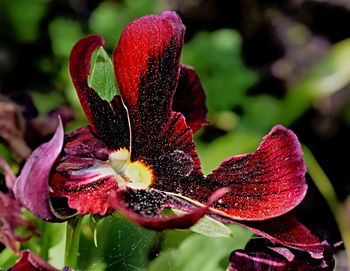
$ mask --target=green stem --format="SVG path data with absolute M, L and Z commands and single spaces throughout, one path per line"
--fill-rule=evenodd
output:
M 78 258 L 79 241 L 80 237 L 80 230 L 83 218 L 83 216 L 75 216 L 67 222 L 66 234 L 66 238 L 65 259 L 65 265 L 75 269 L 77 268 Z
M 345 249 L 347 253 L 348 262 L 350 266 L 350 222 L 348 218 L 344 207 L 342 203 L 338 199 L 335 191 L 333 187 L 331 182 L 309 149 L 305 146 L 303 146 L 304 158 L 308 168 L 308 172 L 316 186 L 320 192 L 326 200 L 330 208 L 333 213 L 343 240 Z

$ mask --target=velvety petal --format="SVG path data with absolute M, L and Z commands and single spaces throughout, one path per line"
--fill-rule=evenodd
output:
M 270 218 L 279 216 L 287 212 L 299 204 L 306 194 L 307 187 L 305 179 L 306 168 L 302 158 L 301 146 L 297 138 L 293 132 L 280 125 L 274 127 L 271 131 L 264 139 L 256 151 L 249 154 L 235 156 L 226 160 L 207 177 L 206 187 L 200 188 L 193 197 L 210 194 L 207 190 L 215 191 L 219 187 L 227 186 L 231 188 L 231 192 L 224 196 L 221 201 L 214 204 L 214 208 L 222 215 L 235 219 L 242 220 L 264 220 Z
M 50 173 L 53 165 L 62 150 L 64 133 L 62 124 L 60 120 L 55 133 L 50 141 L 39 146 L 31 155 L 28 159 L 23 168 L 20 175 L 17 179 L 14 188 L 15 197 L 21 204 L 23 206 L 30 210 L 35 215 L 45 220 L 54 221 L 61 220 L 52 212 L 49 191 L 50 191 L 49 184 Z
M 96 137 L 90 126 L 85 126 L 66 135 L 62 152 L 59 158 L 56 162 L 50 184 L 51 186 L 51 197 L 53 202 L 57 202 L 57 199 L 64 197 L 68 199 L 68 206 L 72 209 L 76 210 L 81 214 L 86 214 L 91 213 L 104 215 L 108 212 L 114 211 L 114 207 L 112 200 L 118 187 L 116 183 L 117 174 L 109 164 L 108 155 L 108 149 L 105 143 Z M 56 210 L 63 206 L 59 204 L 55 204 Z
M 184 28 L 179 17 L 173 12 L 165 12 L 160 15 L 152 15 L 143 17 L 132 22 L 125 29 L 114 52 L 114 63 L 116 75 L 121 95 L 129 113 L 132 135 L 132 160 L 144 160 L 151 165 L 159 157 L 159 162 L 166 156 L 170 155 L 173 151 L 178 150 L 190 155 L 194 163 L 194 167 L 199 171 L 200 163 L 195 151 L 192 139 L 192 133 L 181 114 L 172 112 L 172 100 L 178 80 L 180 68 L 179 60 L 183 42 Z
M 32 252 L 28 250 L 26 250 L 21 252 L 20 258 L 18 262 L 13 266 L 8 269 L 8 271 L 59 271 L 48 263 Z
M 102 216 L 115 210 L 115 193 L 118 189 L 116 178 L 116 174 L 112 168 L 104 164 L 98 164 L 90 168 L 80 170 L 72 171 L 70 175 L 67 177 L 58 173 L 55 173 L 52 178 L 52 185 L 53 193 L 51 194 L 53 199 L 59 197 L 66 197 L 68 200 L 68 206 L 82 214 L 98 214 Z
M 280 244 L 287 247 L 309 253 L 313 258 L 318 259 L 323 258 L 324 246 L 316 236 L 306 227 L 291 215 L 287 214 L 279 217 L 262 221 L 239 221 L 230 219 L 210 213 L 211 216 L 215 219 L 225 223 L 237 224 L 247 228 L 260 236 L 262 236 L 275 244 Z
M 104 41 L 99 35 L 92 35 L 82 39 L 73 47 L 70 58 L 69 68 L 73 83 L 77 91 L 81 105 L 90 123 L 100 138 L 110 146 L 116 149 L 129 146 L 129 133 L 128 122 L 123 107 L 114 107 L 107 101 L 100 98 L 96 91 L 88 86 L 88 77 L 90 73 L 90 62 L 93 51 L 99 47 L 104 45 Z
M 184 116 L 186 120 L 187 125 L 195 132 L 208 123 L 206 119 L 207 109 L 205 103 L 205 94 L 201 84 L 198 76 L 193 68 L 185 65 L 181 65 L 180 75 L 173 102 L 173 110 L 177 112 L 181 112 Z
M 269 240 L 274 243 L 278 243 L 291 248 L 307 252 L 314 258 L 322 258 L 323 256 L 324 248 L 320 241 L 316 236 L 311 233 L 309 229 L 295 219 L 292 215 L 287 214 L 282 216 L 264 221 L 254 222 L 245 222 L 241 224 L 250 229 L 257 234 L 263 236 Z
M 21 206 L 19 204 L 12 196 L 11 194 L 7 194 L 0 192 L 0 242 L 11 249 L 16 253 L 18 253 L 18 247 L 16 242 L 23 242 L 29 239 L 30 236 L 23 237 L 16 234 L 16 228 L 20 227 L 25 229 L 38 236 L 39 231 L 34 223 L 24 218 L 22 214 Z
M 282 259 L 277 256 L 268 254 L 263 251 L 259 252 L 253 252 L 249 253 L 249 254 L 242 250 L 236 250 L 231 254 L 230 259 L 230 263 L 228 271 L 252 271 L 250 270 L 259 271 L 284 271 L 288 270 L 286 261 Z
M 190 227 L 193 225 L 208 212 L 209 206 L 230 190 L 223 188 L 214 193 L 206 204 L 196 208 L 183 215 L 173 215 L 165 217 L 160 214 L 166 206 L 174 206 L 173 200 L 177 201 L 170 196 L 162 193 L 156 190 L 130 190 L 132 189 L 118 191 L 117 196 L 116 206 L 119 212 L 129 219 L 144 227 L 155 230 L 174 229 L 174 228 L 181 229 L 185 229 Z
M 275 246 L 267 242 L 263 239 L 252 239 L 247 245 L 245 251 L 241 250 L 236 250 L 231 254 L 230 259 L 229 271 L 259 270 L 284 271 L 304 271 L 333 270 L 334 266 L 334 260 L 328 262 L 323 259 L 313 259 L 309 254 L 291 250 L 287 248 L 279 246 Z

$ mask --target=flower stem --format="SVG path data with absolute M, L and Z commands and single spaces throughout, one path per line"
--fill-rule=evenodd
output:
M 84 217 L 79 215 L 74 217 L 67 222 L 66 234 L 66 238 L 65 259 L 65 265 L 75 269 L 77 268 L 78 258 L 78 254 L 80 234 L 80 230 L 83 218 Z
M 347 215 L 344 207 L 342 203 L 338 199 L 335 191 L 333 187 L 331 182 L 311 152 L 307 147 L 303 146 L 304 158 L 308 168 L 308 172 L 316 186 L 320 192 L 326 200 L 331 210 L 338 225 L 339 230 L 342 237 L 345 249 L 347 253 L 348 263 L 350 267 L 350 222 Z

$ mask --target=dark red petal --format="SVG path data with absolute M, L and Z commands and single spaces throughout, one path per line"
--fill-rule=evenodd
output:
M 250 270 L 259 271 L 287 271 L 287 265 L 286 261 L 282 259 L 277 256 L 268 254 L 263 251 L 259 252 L 254 252 L 248 253 L 242 250 L 236 250 L 231 254 L 230 258 L 230 262 L 229 266 L 228 271 L 252 271 Z
M 165 12 L 160 15 L 152 15 L 143 17 L 132 22 L 126 27 L 114 52 L 114 61 L 115 71 L 121 95 L 129 113 L 132 133 L 132 160 L 150 160 L 169 155 L 175 150 L 179 150 L 191 155 L 194 161 L 195 167 L 199 167 L 200 163 L 195 153 L 191 132 L 181 114 L 172 112 L 172 100 L 177 83 L 180 69 L 179 59 L 182 47 L 185 28 L 180 19 L 174 12 Z
M 287 248 L 279 246 L 275 246 L 263 239 L 253 239 L 246 245 L 245 251 L 241 250 L 236 250 L 231 254 L 230 259 L 229 271 L 260 270 L 266 270 L 277 271 L 281 270 L 288 271 L 320 271 L 318 270 L 329 271 L 334 269 L 334 259 L 328 262 L 323 259 L 313 259 L 309 254 L 291 250 Z
M 299 204 L 304 197 L 307 189 L 305 178 L 306 167 L 302 159 L 302 153 L 300 144 L 294 133 L 280 125 L 274 127 L 268 135 L 263 140 L 257 150 L 253 153 L 235 156 L 226 160 L 215 170 L 207 177 L 208 181 L 207 187 L 214 191 L 219 187 L 227 186 L 231 188 L 231 192 L 224 196 L 220 202 L 214 204 L 214 208 L 218 210 L 222 215 L 241 220 L 264 220 L 270 218 L 279 216 L 287 212 Z M 193 197 L 200 196 L 199 192 Z M 202 194 L 208 193 L 204 191 Z
M 13 266 L 8 269 L 8 271 L 59 271 L 48 263 L 32 252 L 28 250 L 26 250 L 21 252 L 20 258 L 18 262 Z
M 311 233 L 309 229 L 299 222 L 292 216 L 288 214 L 282 216 L 264 221 L 254 222 L 245 222 L 240 224 L 248 228 L 257 234 L 262 236 L 270 240 L 271 242 L 281 244 L 288 247 L 298 250 L 308 252 L 313 258 L 318 259 L 323 257 L 324 248 L 320 241 L 316 236 Z
M 155 230 L 174 229 L 174 228 L 181 229 L 185 229 L 190 227 L 197 223 L 199 219 L 203 217 L 208 211 L 208 207 L 230 190 L 223 188 L 217 191 L 212 195 L 207 203 L 201 207 L 198 207 L 183 215 L 173 215 L 168 217 L 160 216 L 162 209 L 168 205 L 169 197 L 154 190 L 122 190 L 118 191 L 116 204 L 117 210 L 127 218 L 144 227 Z
M 309 253 L 313 258 L 318 259 L 323 258 L 324 247 L 318 238 L 312 234 L 310 230 L 293 217 L 292 215 L 288 214 L 275 218 L 262 221 L 258 221 L 254 222 L 250 221 L 242 222 L 244 221 L 238 221 L 215 215 L 211 213 L 210 215 L 215 219 L 225 223 L 237 224 L 247 228 L 260 236 L 262 236 L 275 244 L 280 244 L 287 247 Z
M 37 216 L 45 220 L 56 221 L 61 220 L 51 211 L 51 206 L 49 192 L 49 183 L 50 173 L 53 165 L 62 150 L 64 133 L 62 124 L 60 120 L 55 133 L 50 141 L 41 145 L 36 149 L 33 152 L 25 164 L 19 177 L 18 177 L 14 186 L 14 191 L 16 199 L 25 207 Z
M 96 91 L 88 86 L 88 77 L 90 73 L 90 64 L 92 52 L 99 47 L 104 45 L 104 41 L 99 35 L 92 35 L 82 39 L 73 47 L 70 58 L 69 68 L 73 83 L 77 91 L 80 102 L 87 117 L 92 126 L 100 138 L 106 142 L 110 146 L 115 148 L 128 147 L 129 145 L 129 131 L 127 118 L 125 116 L 124 108 L 120 107 L 121 108 L 112 107 L 110 103 L 100 98 Z
M 29 237 L 22 237 L 16 234 L 16 229 L 19 227 L 26 229 L 37 235 L 40 234 L 34 222 L 27 220 L 23 217 L 21 207 L 17 201 L 13 198 L 11 194 L 7 194 L 0 192 L 0 242 L 11 249 L 16 253 L 18 253 L 18 247 L 16 243 L 18 241 L 23 242 L 29 239 Z
M 0 156 L 0 169 L 2 169 L 4 174 L 5 178 L 6 187 L 11 191 L 14 184 L 16 177 L 12 170 L 6 161 Z
M 73 172 L 67 177 L 57 173 L 53 175 L 52 179 L 53 185 L 52 184 L 53 191 L 52 196 L 53 198 L 62 197 L 66 197 L 68 200 L 68 204 L 70 208 L 74 209 L 81 214 L 98 214 L 102 216 L 115 210 L 115 194 L 118 189 L 116 182 L 116 178 L 112 168 L 103 167 L 103 165 L 96 165 L 92 168 Z
M 173 110 L 177 112 L 181 112 L 184 116 L 186 120 L 187 125 L 195 132 L 208 123 L 206 119 L 207 109 L 205 103 L 205 94 L 201 84 L 198 76 L 193 68 L 185 65 L 181 65 L 180 75 L 173 102 Z
M 116 173 L 110 165 L 108 159 L 108 150 L 106 144 L 97 138 L 89 126 L 85 126 L 66 135 L 63 150 L 60 157 L 56 162 L 50 184 L 52 189 L 51 196 L 53 201 L 63 197 L 67 198 L 69 207 L 76 210 L 81 214 L 91 213 L 104 215 L 108 212 L 114 211 L 111 201 L 114 197 L 114 193 L 118 188 L 116 182 Z

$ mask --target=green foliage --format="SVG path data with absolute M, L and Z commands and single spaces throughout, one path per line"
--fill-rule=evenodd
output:
M 29 1 L 25 0 L 2 0 L 0 3 L 0 10 L 4 10 L 12 26 L 17 39 L 23 42 L 34 42 L 38 37 L 40 33 L 39 30 L 40 23 L 48 8 L 49 0 L 33 0 Z
M 52 43 L 52 47 L 53 51 L 57 57 L 61 57 L 67 60 L 70 54 L 70 52 L 73 46 L 83 35 L 80 25 L 75 21 L 71 19 L 63 18 L 58 18 L 54 19 L 49 26 L 49 31 Z
M 297 83 L 289 92 L 285 100 L 281 105 L 282 110 L 279 116 L 281 122 L 288 125 L 294 121 L 311 106 L 313 102 L 326 98 L 343 88 L 350 83 L 350 70 L 348 64 L 348 59 L 350 59 L 350 39 L 346 39 L 332 46 L 326 56 L 322 59 L 306 74 L 304 78 Z
M 202 32 L 197 34 L 192 40 L 185 44 L 183 51 L 182 60 L 183 63 L 194 66 L 199 75 L 202 83 L 205 89 L 209 111 L 216 110 L 214 111 L 229 110 L 243 102 L 245 91 L 257 81 L 257 74 L 245 67 L 240 56 L 241 39 L 238 33 L 233 30 L 225 29 L 209 33 Z
M 244 247 L 244 246 L 252 236 L 251 232 L 237 226 L 230 225 L 231 230 L 235 233 L 233 238 L 211 238 L 197 234 L 193 234 L 181 242 L 178 248 L 175 248 L 163 251 L 149 266 L 146 270 L 151 271 L 155 270 L 160 271 L 178 270 L 185 271 L 201 270 L 202 271 L 220 271 L 225 270 L 228 264 L 228 256 L 233 250 Z
M 0 270 L 6 270 L 10 267 L 16 262 L 18 258 L 16 254 L 10 249 L 9 248 L 5 248 L 0 254 Z
M 89 226 L 89 221 L 84 221 L 85 223 L 82 230 L 83 233 L 81 237 L 80 244 L 79 270 L 112 270 L 129 271 L 144 267 L 148 261 L 148 255 L 156 242 L 159 234 L 156 232 L 144 229 L 116 215 L 117 216 L 110 216 L 103 219 L 98 223 L 97 232 L 97 248 L 94 244 L 94 235 Z

